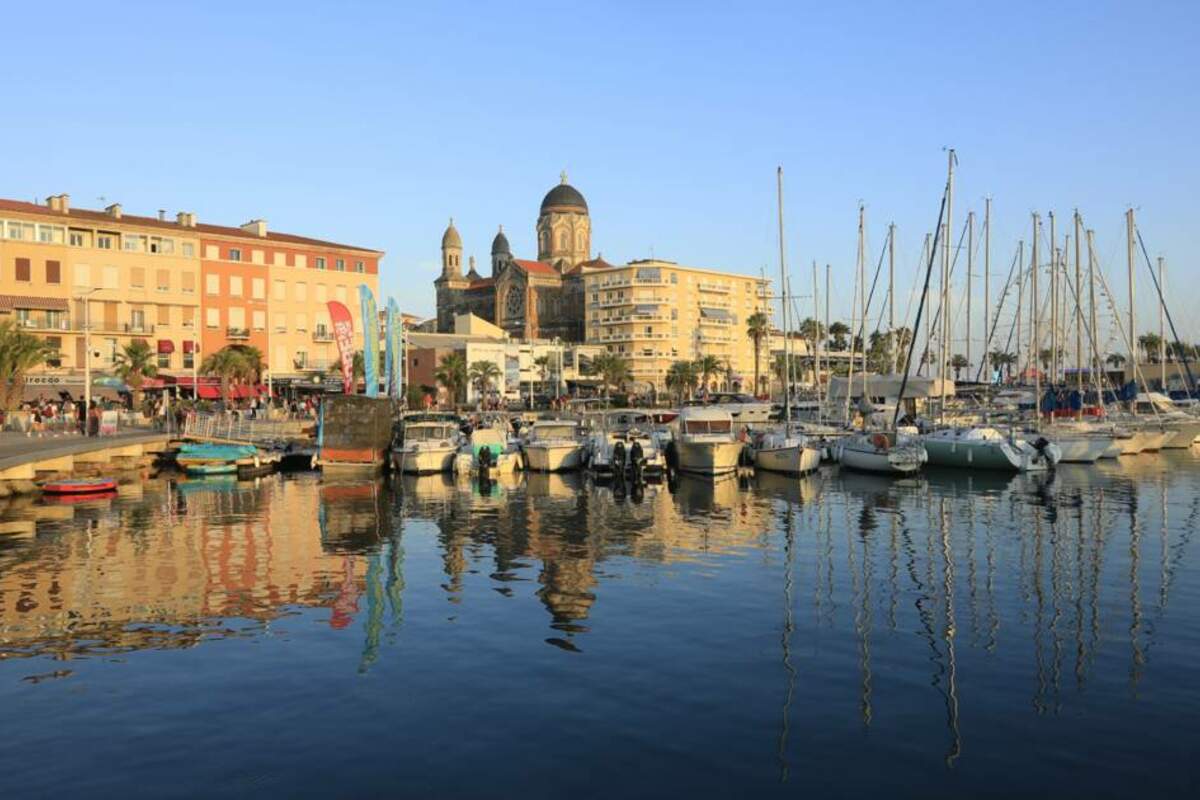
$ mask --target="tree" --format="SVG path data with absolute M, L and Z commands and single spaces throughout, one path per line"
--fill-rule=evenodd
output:
M 1106 357 L 1105 362 L 1114 369 L 1119 369 L 1125 364 L 1126 358 L 1123 354 L 1117 353 L 1111 353 Z
M 697 359 L 695 363 L 696 372 L 700 378 L 703 387 L 706 392 L 709 388 L 709 382 L 712 377 L 720 374 L 723 369 L 723 365 L 721 361 L 717 356 L 711 355 L 706 355 Z
M 452 405 L 459 403 L 467 385 L 468 371 L 465 354 L 460 352 L 454 352 L 443 356 L 438 368 L 435 373 L 435 379 L 446 388 Z
M 154 362 L 154 356 L 148 343 L 141 339 L 136 339 L 123 347 L 114 360 L 114 371 L 131 389 L 134 408 L 140 409 L 143 399 L 142 387 L 145 379 L 157 376 L 157 368 Z
M 501 376 L 501 370 L 494 362 L 485 360 L 471 363 L 468 372 L 468 376 L 481 398 L 485 397 L 492 386 L 493 382 Z
M 357 386 L 357 382 L 361 379 L 365 380 L 365 359 L 363 351 L 359 350 L 353 353 L 351 371 L 351 377 L 355 386 Z
M 203 374 L 220 378 L 222 400 L 228 404 L 230 397 L 230 390 L 232 383 L 255 380 L 261 367 L 261 354 L 254 348 L 246 348 L 230 345 L 206 357 L 201 365 L 200 370 Z M 260 362 L 255 362 L 256 355 Z
M 1043 371 L 1048 371 L 1055 352 L 1050 348 L 1043 348 L 1038 352 L 1038 357 L 1042 367 Z
M 1017 359 L 1015 355 L 1001 350 L 995 350 L 988 355 L 994 368 L 1003 369 L 1007 368 L 1007 377 L 1011 382 L 1012 376 L 1012 367 L 1016 362 Z
M 847 342 L 846 337 L 850 332 L 850 328 L 840 321 L 832 323 L 829 327 L 829 333 L 832 337 L 831 348 L 838 351 L 845 351 L 847 348 Z
M 961 371 L 969 367 L 970 363 L 964 355 L 960 354 L 954 354 L 950 360 L 949 365 L 954 371 L 954 378 L 957 383 L 960 379 Z
M 623 357 L 617 353 L 604 352 L 595 357 L 592 362 L 592 368 L 601 378 L 604 396 L 608 397 L 610 386 L 620 389 L 631 376 L 630 363 Z
M 760 354 L 762 341 L 767 337 L 770 329 L 770 323 L 768 318 L 763 312 L 755 312 L 748 317 L 746 321 L 748 335 L 753 342 L 754 350 L 754 394 L 758 394 L 760 390 Z
M 543 355 L 534 359 L 533 364 L 538 371 L 541 385 L 545 388 L 546 379 L 551 367 L 551 357 L 548 355 Z
M 56 349 L 44 340 L 22 330 L 11 320 L 0 321 L 0 410 L 9 411 L 19 406 L 22 398 L 27 373 L 57 354 Z
M 1151 363 L 1159 363 L 1161 354 L 1160 349 L 1163 341 L 1158 334 L 1150 332 L 1142 335 L 1138 338 L 1138 343 L 1140 347 L 1145 354 L 1145 360 Z
M 806 318 L 799 324 L 798 329 L 802 336 L 815 346 L 817 342 L 824 339 L 826 332 L 824 326 L 818 321 L 812 318 Z
M 667 389 L 677 394 L 681 402 L 690 399 L 698 376 L 695 363 L 690 361 L 682 360 L 671 363 L 666 374 L 666 385 Z

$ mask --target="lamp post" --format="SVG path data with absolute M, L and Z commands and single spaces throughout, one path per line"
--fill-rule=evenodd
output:
M 553 341 L 555 345 L 557 354 L 557 364 L 556 395 L 561 398 L 563 395 L 563 358 L 562 343 L 560 337 L 555 337 Z
M 90 411 L 91 403 L 91 386 L 90 363 L 92 355 L 90 341 L 90 296 L 102 288 L 96 287 L 76 296 L 76 301 L 84 303 L 84 335 L 85 343 L 84 366 L 84 397 L 85 419 Z M 87 430 L 85 421 L 85 434 Z

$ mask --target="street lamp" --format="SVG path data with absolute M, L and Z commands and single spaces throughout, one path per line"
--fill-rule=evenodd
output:
M 558 397 L 563 397 L 563 359 L 562 342 L 558 336 L 553 339 L 556 348 L 558 365 L 556 384 L 556 393 Z
M 92 355 L 90 341 L 90 302 L 89 297 L 96 292 L 101 291 L 102 287 L 95 287 L 78 295 L 73 299 L 84 304 L 84 331 L 85 343 L 84 366 L 84 378 L 85 382 L 84 393 L 85 421 L 91 409 L 91 387 L 90 364 Z M 87 431 L 85 422 L 85 435 Z

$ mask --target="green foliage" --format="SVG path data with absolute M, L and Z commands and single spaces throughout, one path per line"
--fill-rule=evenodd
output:
M 464 352 L 456 352 L 444 355 L 435 374 L 435 379 L 446 388 L 453 404 L 463 402 L 468 379 L 468 370 Z
M 23 393 L 26 377 L 29 371 L 41 365 L 57 354 L 57 350 L 44 340 L 22 330 L 11 320 L 0 321 L 0 410 L 11 410 L 19 406 Z
M 486 395 L 492 385 L 502 374 L 498 365 L 491 361 L 477 361 L 470 364 L 467 376 L 479 395 Z
M 631 371 L 629 362 L 619 354 L 605 352 L 596 356 L 592 361 L 592 368 L 595 374 L 600 375 L 604 396 L 608 396 L 610 387 L 621 389 L 631 376 Z

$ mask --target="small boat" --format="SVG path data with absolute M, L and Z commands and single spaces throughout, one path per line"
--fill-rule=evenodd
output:
M 730 412 L 720 407 L 706 406 L 686 406 L 681 410 L 677 428 L 669 446 L 668 461 L 672 461 L 680 471 L 711 475 L 723 475 L 736 471 L 745 445 L 733 436 L 733 418 Z
M 835 446 L 837 459 L 843 467 L 854 470 L 887 474 L 911 474 L 921 469 L 929 458 L 924 445 L 918 440 L 907 440 L 898 432 L 886 432 L 864 433 L 843 438 Z
M 526 467 L 531 470 L 542 472 L 555 472 L 579 469 L 582 465 L 583 442 L 580 437 L 578 422 L 570 420 L 544 420 L 535 422 L 530 428 L 523 449 Z
M 781 431 L 769 431 L 755 433 L 751 438 L 748 446 L 753 455 L 755 467 L 766 471 L 802 475 L 819 469 L 823 449 L 805 436 L 793 432 Z
M 423 416 L 406 419 L 403 425 L 401 442 L 392 446 L 392 465 L 396 471 L 409 474 L 431 474 L 452 471 L 462 438 L 457 421 L 453 417 L 431 418 Z
M 983 470 L 995 470 L 1017 472 L 1037 471 L 1052 468 L 1061 458 L 1061 450 L 1047 439 L 1040 436 L 1032 442 L 1016 435 L 1006 435 L 993 427 L 980 425 L 963 428 L 948 428 L 925 435 L 922 440 L 929 464 L 933 466 Z
M 117 483 L 115 479 L 104 477 L 88 478 L 66 479 L 46 482 L 41 488 L 44 493 L 58 495 L 70 495 L 93 494 L 116 491 Z
M 176 463 L 190 475 L 207 475 L 237 473 L 239 461 L 258 458 L 258 449 L 253 445 L 202 443 L 187 443 L 182 446 L 176 456 Z
M 486 466 L 489 476 L 514 473 L 520 465 L 521 454 L 519 448 L 510 442 L 504 429 L 496 426 L 479 428 L 473 431 L 454 457 L 453 470 L 456 475 L 480 475 L 480 465 Z
M 238 473 L 238 467 L 236 462 L 215 462 L 211 463 L 190 464 L 184 468 L 188 475 L 199 476 L 234 474 Z
M 585 461 L 590 471 L 598 478 L 622 476 L 630 472 L 635 479 L 660 477 L 666 471 L 666 458 L 660 438 L 654 431 L 655 421 L 652 413 L 626 409 L 608 412 L 599 425 L 589 436 L 585 449 Z

